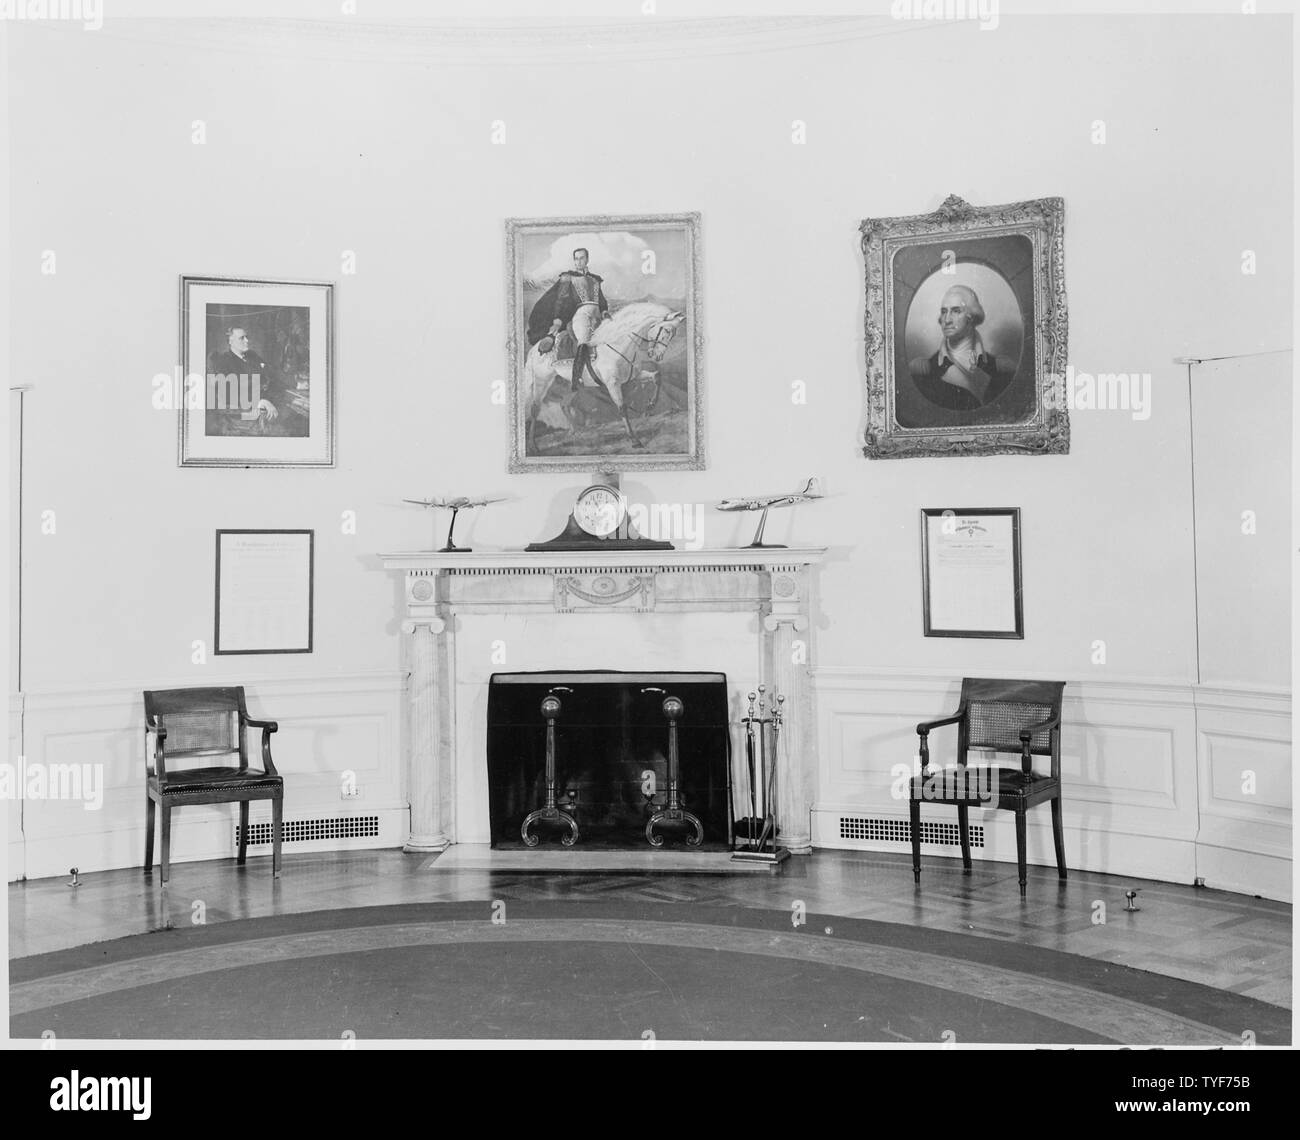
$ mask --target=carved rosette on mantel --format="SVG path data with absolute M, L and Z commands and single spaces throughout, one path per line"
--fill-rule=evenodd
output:
M 779 819 L 782 845 L 797 854 L 811 851 L 811 810 L 816 767 L 814 697 L 810 680 L 812 613 L 812 570 L 824 556 L 824 548 L 549 552 L 399 553 L 382 555 L 384 568 L 405 574 L 404 612 L 400 615 L 408 670 L 406 782 L 411 801 L 411 829 L 407 850 L 437 852 L 458 841 L 457 810 L 486 815 L 486 806 L 458 800 L 458 774 L 483 773 L 474 783 L 486 790 L 486 739 L 457 725 L 455 694 L 458 671 L 456 636 L 458 614 L 559 615 L 575 623 L 573 638 L 592 645 L 592 661 L 618 668 L 619 639 L 627 636 L 598 619 L 601 614 L 664 615 L 746 612 L 756 616 L 751 631 L 730 648 L 759 666 L 757 680 L 786 696 L 786 726 L 780 738 Z M 701 667 L 701 662 L 683 659 L 662 666 L 674 670 Z M 731 710 L 736 733 L 743 708 Z M 686 625 L 681 639 L 689 641 L 691 626 Z

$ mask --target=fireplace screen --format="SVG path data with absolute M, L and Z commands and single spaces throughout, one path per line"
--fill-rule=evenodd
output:
M 729 849 L 729 736 L 726 676 L 721 673 L 637 673 L 603 671 L 493 674 L 489 690 L 487 750 L 491 833 L 493 847 L 558 846 L 645 849 L 656 847 L 719 851 Z

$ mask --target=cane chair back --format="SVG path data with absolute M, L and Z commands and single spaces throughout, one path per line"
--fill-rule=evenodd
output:
M 1059 717 L 1064 682 L 1031 682 L 968 678 L 963 681 L 961 701 L 967 708 L 967 748 L 1022 753 L 1021 735 L 1022 729 Z M 1029 742 L 1031 755 L 1053 755 L 1051 728 L 1041 728 L 1032 735 Z

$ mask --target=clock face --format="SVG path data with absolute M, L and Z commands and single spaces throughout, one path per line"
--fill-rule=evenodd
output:
M 626 513 L 625 503 L 621 495 L 610 486 L 594 485 L 584 490 L 577 498 L 573 511 L 573 518 L 584 531 L 596 537 L 605 537 L 615 532 L 622 523 Z

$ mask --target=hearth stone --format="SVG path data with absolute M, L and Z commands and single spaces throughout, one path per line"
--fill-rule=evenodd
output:
M 701 822 L 703 843 L 687 846 L 693 828 L 662 821 L 655 830 L 669 848 L 717 852 L 729 849 L 729 735 L 726 675 L 721 673 L 569 671 L 493 674 L 489 688 L 487 757 L 491 838 L 493 848 L 523 848 L 521 825 L 528 815 L 546 806 L 546 719 L 541 706 L 547 696 L 560 700 L 560 710 L 555 717 L 556 798 L 559 807 L 576 819 L 580 834 L 574 849 L 647 849 L 646 825 L 651 816 L 667 807 L 669 796 L 669 721 L 662 707 L 667 696 L 677 697 L 684 705 L 678 719 L 680 805 Z M 531 829 L 544 846 L 560 846 L 568 828 L 546 826 L 545 819 Z

